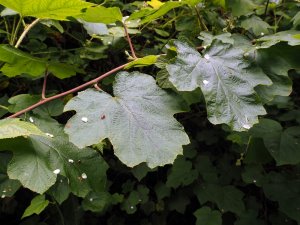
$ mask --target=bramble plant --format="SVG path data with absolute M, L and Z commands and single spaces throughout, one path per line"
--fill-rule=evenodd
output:
M 0 0 L 0 91 L 0 220 L 7 224 L 53 224 L 57 225 L 78 224 L 141 224 L 252 225 L 291 225 L 300 224 L 300 49 L 300 2 L 296 0 L 186 0 L 172 1 L 70 0 Z

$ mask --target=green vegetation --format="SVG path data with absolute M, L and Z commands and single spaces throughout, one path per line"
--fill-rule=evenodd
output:
M 98 224 L 117 225 L 283 225 L 300 225 L 300 14 L 300 2 L 296 0 L 206 0 L 152 1 L 90 0 L 0 0 L 0 196 L 0 222 L 6 225 L 94 225 Z

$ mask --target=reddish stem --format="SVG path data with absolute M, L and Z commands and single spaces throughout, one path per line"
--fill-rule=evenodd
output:
M 9 118 L 15 118 L 21 115 L 38 107 L 46 103 L 65 96 L 69 94 L 77 92 L 100 81 L 110 75 L 120 70 L 121 70 L 129 64 L 130 63 L 127 63 L 115 68 L 104 74 L 96 78 L 81 85 L 69 90 L 59 94 L 52 96 L 48 98 L 42 99 L 38 102 L 32 105 L 27 108 L 20 111 L 8 117 Z
M 135 53 L 134 47 L 131 40 L 130 36 L 128 32 L 127 26 L 125 25 L 125 21 L 123 24 L 126 37 L 127 37 L 127 40 L 129 44 L 131 51 L 132 57 L 135 59 L 137 59 L 137 57 Z
M 47 82 L 48 74 L 48 70 L 45 71 L 43 86 L 42 91 L 42 99 L 46 99 L 45 93 L 46 93 Z

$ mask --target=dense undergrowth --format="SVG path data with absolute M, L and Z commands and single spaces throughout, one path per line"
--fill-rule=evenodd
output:
M 1 13 L 0 26 L 0 218 L 1 224 L 60 225 L 93 224 L 121 225 L 125 224 L 154 225 L 284 225 L 300 225 L 300 163 L 300 2 L 288 0 L 226 0 L 138 1 L 24 0 L 0 0 Z

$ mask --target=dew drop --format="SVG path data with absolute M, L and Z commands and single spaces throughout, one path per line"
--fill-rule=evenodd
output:
M 74 160 L 72 159 L 68 159 L 69 164 L 70 163 L 74 163 Z
M 87 175 L 84 173 L 81 174 L 82 179 L 87 179 Z
M 207 54 L 205 54 L 204 57 L 205 59 L 209 60 L 210 58 L 211 57 Z
M 252 127 L 248 124 L 243 124 L 243 126 L 242 127 L 246 129 L 250 129 Z
M 46 135 L 47 136 L 51 138 L 55 137 L 54 136 L 54 135 L 49 133 L 45 133 Z
M 52 172 L 55 174 L 59 174 L 60 173 L 60 169 L 57 169 Z
M 206 80 L 203 80 L 203 84 L 206 85 L 210 82 Z
M 32 124 L 34 121 L 32 117 L 29 117 L 29 120 Z
M 88 121 L 88 118 L 86 117 L 82 117 L 81 120 L 85 123 L 89 122 Z

